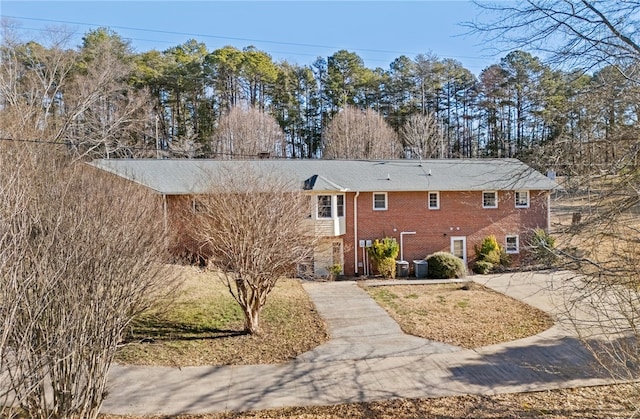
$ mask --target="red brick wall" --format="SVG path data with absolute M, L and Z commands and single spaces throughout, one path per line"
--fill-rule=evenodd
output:
M 516 265 L 524 252 L 523 249 L 532 230 L 538 227 L 547 229 L 547 193 L 543 191 L 530 191 L 530 208 L 515 208 L 514 191 L 498 191 L 498 208 L 488 209 L 482 208 L 482 192 L 440 192 L 440 208 L 436 210 L 428 210 L 427 191 L 424 192 L 388 192 L 386 211 L 373 211 L 373 193 L 360 193 L 357 199 L 358 231 L 358 239 L 373 239 L 387 237 L 394 237 L 400 242 L 400 233 L 404 231 L 415 231 L 416 235 L 404 235 L 403 246 L 404 259 L 410 262 L 415 259 L 422 259 L 429 254 L 438 251 L 450 251 L 450 241 L 452 236 L 466 236 L 467 261 L 470 266 L 475 258 L 474 245 L 478 245 L 487 236 L 493 234 L 504 247 L 506 235 L 519 235 L 520 254 L 511 256 Z M 355 265 L 354 251 L 358 256 L 358 261 L 362 262 L 362 251 L 354 241 L 354 193 L 347 193 L 346 200 L 347 232 L 345 236 L 345 275 L 354 275 Z M 362 275 L 362 268 L 357 269 Z

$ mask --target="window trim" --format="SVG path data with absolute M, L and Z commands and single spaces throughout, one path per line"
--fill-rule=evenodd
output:
M 323 220 L 332 219 L 333 217 L 333 199 L 331 195 L 321 194 L 316 196 L 316 219 Z M 329 211 L 329 216 L 321 216 L 320 213 L 320 206 L 321 208 L 320 201 L 321 197 L 328 197 Z
M 494 209 L 498 208 L 498 191 L 483 191 L 482 194 L 482 208 L 489 209 Z M 490 193 L 494 194 L 495 204 L 494 206 L 489 206 L 485 205 L 485 194 L 489 194 Z
M 519 239 L 519 235 L 515 234 L 510 234 L 512 235 L 506 235 L 505 238 L 505 252 L 508 254 L 519 254 L 520 252 Z M 509 238 L 515 238 L 515 250 L 509 250 L 508 241 Z
M 529 190 L 516 190 L 514 193 L 514 198 L 515 208 L 529 208 L 530 206 L 530 194 Z M 521 193 L 526 193 L 526 204 L 523 205 L 518 203 L 518 194 L 523 194 Z
M 439 210 L 440 208 L 440 195 L 439 191 L 429 191 L 427 194 L 427 205 L 428 209 L 433 210 Z M 435 194 L 436 198 L 436 204 L 435 206 L 431 206 L 431 194 Z
M 374 211 L 384 211 L 388 210 L 388 193 L 386 192 L 376 192 L 372 193 L 372 207 Z M 384 208 L 377 208 L 376 205 L 376 195 L 380 195 L 384 196 Z

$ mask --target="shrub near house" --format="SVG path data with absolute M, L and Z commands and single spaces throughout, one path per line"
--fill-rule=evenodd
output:
M 484 238 L 480 246 L 474 246 L 477 259 L 473 266 L 473 272 L 480 274 L 486 274 L 499 269 L 504 268 L 510 265 L 511 261 L 503 246 L 500 245 L 494 235 L 491 235 Z
M 370 256 L 374 262 L 380 274 L 385 278 L 396 278 L 396 259 L 399 253 L 399 243 L 393 238 L 386 237 L 381 240 L 377 239 L 373 241 L 372 246 L 368 250 Z
M 445 252 L 437 252 L 426 257 L 426 260 L 428 264 L 428 277 L 435 279 L 447 279 L 462 278 L 466 276 L 466 269 L 462 260 L 451 253 Z

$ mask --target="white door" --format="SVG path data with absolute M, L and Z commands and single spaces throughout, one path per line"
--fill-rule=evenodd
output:
M 466 239 L 466 237 L 462 236 L 452 236 L 451 239 L 451 253 L 458 257 L 462 259 L 466 267 L 467 262 Z

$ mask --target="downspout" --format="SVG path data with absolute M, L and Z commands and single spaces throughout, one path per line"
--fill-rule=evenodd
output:
M 354 229 L 354 272 L 357 276 L 358 272 L 358 251 L 359 247 L 358 234 L 358 224 L 357 203 L 357 199 L 359 195 L 360 191 L 357 191 L 354 196 L 354 200 L 353 204 L 354 208 L 354 223 L 353 221 Z M 364 266 L 364 260 L 363 263 Z
M 167 234 L 168 230 L 168 216 L 167 203 L 167 199 L 166 194 L 162 194 L 163 208 L 163 219 L 164 231 L 165 235 Z
M 400 260 L 403 261 L 404 261 L 403 247 L 403 236 L 406 235 L 415 235 L 416 233 L 416 231 L 404 231 L 400 233 Z
M 548 234 L 551 230 L 551 192 L 549 191 L 547 191 L 547 232 Z

